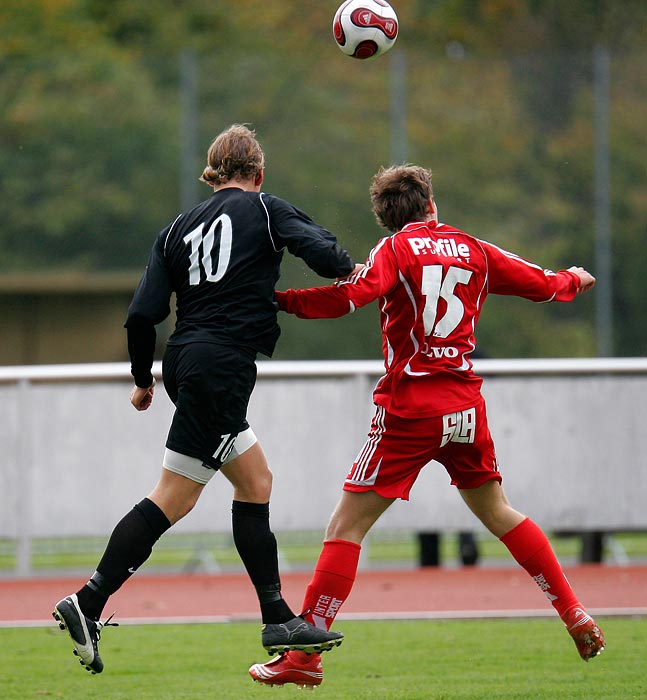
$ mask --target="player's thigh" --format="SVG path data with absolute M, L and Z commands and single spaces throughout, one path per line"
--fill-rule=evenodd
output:
M 410 491 L 422 468 L 432 460 L 439 452 L 442 435 L 442 424 L 439 418 L 425 419 L 412 419 L 399 417 L 388 413 L 378 405 L 367 440 L 357 456 L 344 482 L 344 490 L 357 493 L 373 491 L 383 498 L 390 499 L 400 498 L 408 501 Z
M 167 440 L 167 448 L 175 452 L 200 459 L 212 469 L 219 469 L 231 451 L 238 434 L 249 427 L 246 421 L 247 405 L 256 380 L 255 354 L 237 348 L 207 343 L 192 343 L 178 349 L 170 348 L 165 357 L 165 369 L 169 374 L 169 395 L 175 404 L 176 408 Z
M 451 478 L 451 483 L 461 489 L 475 489 L 491 480 L 500 483 L 502 479 L 499 470 L 494 444 L 489 428 L 484 400 L 481 398 L 473 407 L 442 416 L 443 426 L 442 450 L 436 459 L 445 467 Z

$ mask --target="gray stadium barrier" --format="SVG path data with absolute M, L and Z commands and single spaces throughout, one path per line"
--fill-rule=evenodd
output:
M 32 538 L 108 534 L 121 516 L 150 491 L 159 474 L 172 407 L 160 384 L 152 408 L 139 414 L 129 404 L 131 381 L 128 363 L 14 367 L 0 368 L 0 443 L 3 447 L 0 486 L 4 506 L 0 511 L 0 537 L 17 541 L 16 575 L 30 575 Z M 647 530 L 647 509 L 643 508 L 647 485 L 647 444 L 642 439 L 647 411 L 647 358 L 611 358 L 607 359 L 475 360 L 475 369 L 483 375 L 490 422 L 506 490 L 513 505 L 539 522 L 546 530 L 584 532 Z M 264 448 L 275 477 L 271 513 L 274 531 L 323 529 L 338 498 L 344 476 L 363 443 L 372 413 L 371 390 L 383 371 L 379 361 L 277 362 L 259 362 L 258 383 L 250 405 L 249 419 Z M 426 532 L 479 531 L 480 525 L 466 509 L 440 464 L 432 463 L 423 470 L 408 503 L 396 502 L 375 527 Z M 231 486 L 219 474 L 210 483 L 194 511 L 173 528 L 178 532 L 230 532 Z M 160 363 L 153 369 L 160 378 Z

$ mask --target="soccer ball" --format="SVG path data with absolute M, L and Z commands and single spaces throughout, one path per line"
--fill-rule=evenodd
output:
M 384 0 L 346 0 L 338 9 L 333 20 L 333 32 L 334 38 L 341 51 L 354 58 L 365 59 L 381 55 L 392 47 L 397 37 L 399 28 L 397 16 L 390 4 Z

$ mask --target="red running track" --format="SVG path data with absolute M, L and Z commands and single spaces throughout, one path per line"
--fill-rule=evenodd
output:
M 338 619 L 354 619 L 533 616 L 555 614 L 549 603 L 525 572 L 517 568 L 424 568 L 409 570 L 360 571 L 352 593 Z M 244 574 L 200 574 L 157 576 L 141 574 L 134 577 L 110 599 L 108 614 L 115 611 L 119 622 L 210 621 L 258 620 L 259 614 L 254 590 Z M 583 605 L 594 615 L 634 614 L 647 615 L 647 566 L 580 565 L 566 568 L 566 573 Z M 34 625 L 53 624 L 51 613 L 53 606 L 61 597 L 77 590 L 86 580 L 81 578 L 49 579 L 0 579 L 0 625 Z M 299 610 L 310 573 L 286 573 L 282 575 L 284 596 L 293 609 Z

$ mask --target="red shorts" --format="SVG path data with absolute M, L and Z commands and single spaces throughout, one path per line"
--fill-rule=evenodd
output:
M 433 460 L 442 464 L 450 475 L 452 484 L 461 489 L 475 489 L 490 480 L 501 481 L 493 442 L 489 430 L 484 399 L 482 397 L 474 407 L 442 416 L 420 419 L 403 418 L 387 413 L 385 409 L 378 406 L 365 444 L 356 459 L 344 483 L 344 490 L 357 492 L 372 491 L 385 498 L 400 498 L 408 501 L 410 491 L 422 468 Z

